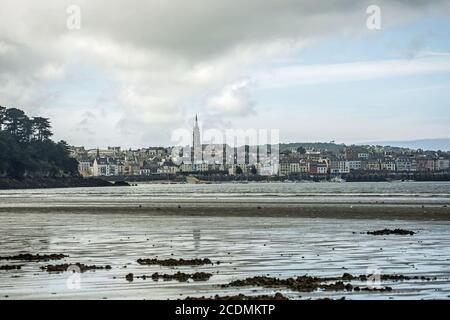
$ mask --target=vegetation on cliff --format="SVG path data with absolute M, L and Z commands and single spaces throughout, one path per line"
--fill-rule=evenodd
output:
M 0 177 L 19 179 L 27 177 L 33 178 L 44 177 L 50 178 L 63 177 L 74 177 L 78 176 L 77 161 L 69 156 L 68 145 L 63 141 L 56 143 L 51 140 L 52 133 L 49 119 L 40 117 L 34 117 L 30 118 L 21 110 L 14 108 L 6 108 L 0 106 Z

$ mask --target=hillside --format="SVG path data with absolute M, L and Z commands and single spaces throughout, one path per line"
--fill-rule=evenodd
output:
M 0 177 L 6 178 L 43 177 L 73 177 L 78 176 L 78 164 L 76 160 L 69 157 L 68 145 L 63 141 L 56 143 L 51 140 L 52 133 L 49 119 L 38 117 L 29 118 L 23 111 L 15 108 L 8 108 L 0 107 Z

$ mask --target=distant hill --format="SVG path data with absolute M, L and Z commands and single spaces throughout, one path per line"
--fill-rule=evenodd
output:
M 315 149 L 313 150 L 324 151 L 339 152 L 344 150 L 345 146 L 344 144 L 326 143 L 320 142 L 316 142 L 314 143 L 294 143 L 280 144 L 280 151 L 283 151 L 295 149 L 302 147 L 308 150 Z
M 373 145 L 392 146 L 404 148 L 416 149 L 429 150 L 433 150 L 450 151 L 450 138 L 440 138 L 436 139 L 422 139 L 418 140 L 400 141 L 384 141 L 372 142 L 364 143 L 364 145 Z
M 427 139 L 404 141 L 379 141 L 356 144 L 362 146 L 382 146 L 389 150 L 398 152 L 409 149 L 418 149 L 434 151 L 440 150 L 443 151 L 450 151 L 450 138 L 443 138 L 439 139 Z M 280 144 L 280 151 L 285 151 L 295 149 L 302 147 L 308 150 L 315 149 L 313 150 L 321 151 L 342 152 L 346 146 L 345 144 L 337 144 L 330 142 L 322 143 L 324 142 L 315 142 L 313 143 L 309 142 L 305 143 L 300 142 L 296 143 L 290 143 Z M 353 144 L 347 144 L 347 146 L 351 146 Z

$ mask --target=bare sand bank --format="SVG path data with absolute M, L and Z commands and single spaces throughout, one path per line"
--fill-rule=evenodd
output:
M 450 221 L 450 207 L 443 205 L 399 205 L 377 204 L 277 204 L 266 203 L 262 205 L 231 203 L 222 203 L 218 204 L 206 203 L 195 204 L 191 203 L 147 203 L 142 205 L 115 205 L 77 205 L 31 206 L 9 207 L 0 207 L 0 213 L 55 213 L 124 214 L 160 215 L 170 216 L 243 217 L 269 217 L 312 218 L 341 219 L 360 219 L 431 220 Z
M 116 214 L 51 213 L 0 213 L 0 233 L 2 237 L 0 283 L 0 299 L 184 299 L 188 297 L 236 296 L 240 294 L 251 296 L 274 296 L 277 292 L 290 299 L 403 299 L 448 299 L 450 295 L 449 267 L 450 221 L 430 221 L 342 219 L 300 219 L 296 218 L 219 216 L 215 217 L 135 214 L 120 213 Z M 67 270 L 69 266 L 79 268 L 80 285 L 78 289 L 67 286 L 67 281 L 74 273 Z M 364 278 L 373 273 L 380 273 L 380 289 L 366 290 L 368 283 Z M 386 229 L 412 230 L 414 234 L 374 235 L 366 232 Z

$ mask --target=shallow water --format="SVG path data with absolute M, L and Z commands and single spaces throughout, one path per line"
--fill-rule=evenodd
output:
M 179 202 L 188 203 L 237 203 L 241 205 L 254 203 L 365 203 L 450 205 L 450 182 L 406 182 L 322 183 L 306 182 L 302 183 L 260 183 L 234 184 L 230 183 L 197 185 L 187 184 L 142 184 L 132 187 L 76 188 L 60 189 L 20 190 L 0 190 L 0 207 L 73 206 L 113 206 L 117 205 Z
M 215 294 L 225 295 L 241 293 L 258 294 L 281 292 L 294 299 L 318 298 L 322 297 L 339 298 L 343 296 L 352 299 L 448 299 L 450 295 L 450 222 L 309 219 L 295 218 L 177 217 L 152 216 L 125 214 L 106 214 L 34 213 L 31 208 L 29 213 L 0 212 L 0 256 L 17 254 L 21 252 L 40 253 L 65 253 L 70 257 L 60 261 L 40 262 L 22 262 L 0 261 L 0 265 L 9 264 L 25 264 L 22 270 L 0 271 L 0 299 L 81 299 L 182 299 L 188 296 L 211 296 Z M 298 275 L 340 276 L 345 272 L 353 274 L 366 274 L 368 267 L 371 274 L 376 267 L 383 273 L 438 277 L 436 281 L 415 280 L 399 282 L 383 281 L 381 286 L 391 286 L 394 290 L 388 293 L 324 292 L 303 293 L 259 288 L 230 288 L 224 289 L 219 286 L 233 280 L 258 275 L 269 275 L 283 278 Z M 71 274 L 67 273 L 54 274 L 39 270 L 41 265 L 62 263 L 69 262 L 112 266 L 111 270 L 88 271 L 80 275 L 80 289 L 68 288 L 67 280 Z M 150 275 L 155 272 L 172 274 L 179 270 L 185 272 L 206 271 L 214 274 L 210 281 L 182 283 L 174 281 L 159 281 L 136 279 L 131 283 L 125 281 L 125 275 L 130 272 L 136 275 Z M 156 258 L 209 258 L 222 264 L 193 267 L 176 267 L 142 266 L 135 263 L 138 258 Z M 409 229 L 419 232 L 412 236 L 375 236 L 358 233 L 387 227 Z
M 26 263 L 0 260 L 0 265 L 13 264 L 24 264 L 22 270 L 0 271 L 0 299 L 27 298 L 59 299 L 63 298 L 112 299 L 181 299 L 187 296 L 205 296 L 238 294 L 273 294 L 275 290 L 260 288 L 222 288 L 218 285 L 234 280 L 257 275 L 267 275 L 285 278 L 297 275 L 339 276 L 346 272 L 356 275 L 370 273 L 376 268 L 383 273 L 394 273 L 416 276 L 437 277 L 436 281 L 383 282 L 381 286 L 392 286 L 394 290 L 388 293 L 324 292 L 302 293 L 279 290 L 291 298 L 299 299 L 327 297 L 359 299 L 448 298 L 450 294 L 450 222 L 401 221 L 287 218 L 264 217 L 195 217 L 183 215 L 182 208 L 179 216 L 164 216 L 164 204 L 189 203 L 194 206 L 200 203 L 218 207 L 222 203 L 254 207 L 255 203 L 289 204 L 294 203 L 356 203 L 429 204 L 450 205 L 450 182 L 395 182 L 391 183 L 264 183 L 257 184 L 177 185 L 144 184 L 134 187 L 16 190 L 0 190 L 0 256 L 22 253 L 65 253 L 71 257 L 58 261 Z M 89 271 L 81 274 L 79 290 L 66 286 L 71 273 L 50 274 L 39 269 L 45 264 L 76 263 L 111 265 L 111 270 Z M 199 271 L 214 273 L 210 281 L 185 283 L 136 279 L 131 284 L 125 280 L 125 275 L 131 272 L 137 275 L 150 275 L 155 272 L 172 274 L 179 270 L 188 273 Z M 141 266 L 135 261 L 139 258 L 208 258 L 222 263 L 207 266 L 174 268 L 154 266 Z M 156 203 L 161 207 L 161 215 L 134 214 L 126 210 L 111 215 L 107 209 L 95 214 L 85 214 L 71 208 L 124 206 Z M 413 236 L 374 236 L 358 233 L 383 228 L 404 228 L 419 232 Z M 52 207 L 67 207 L 63 211 L 53 212 Z M 26 207 L 21 211 L 14 211 L 16 207 Z

